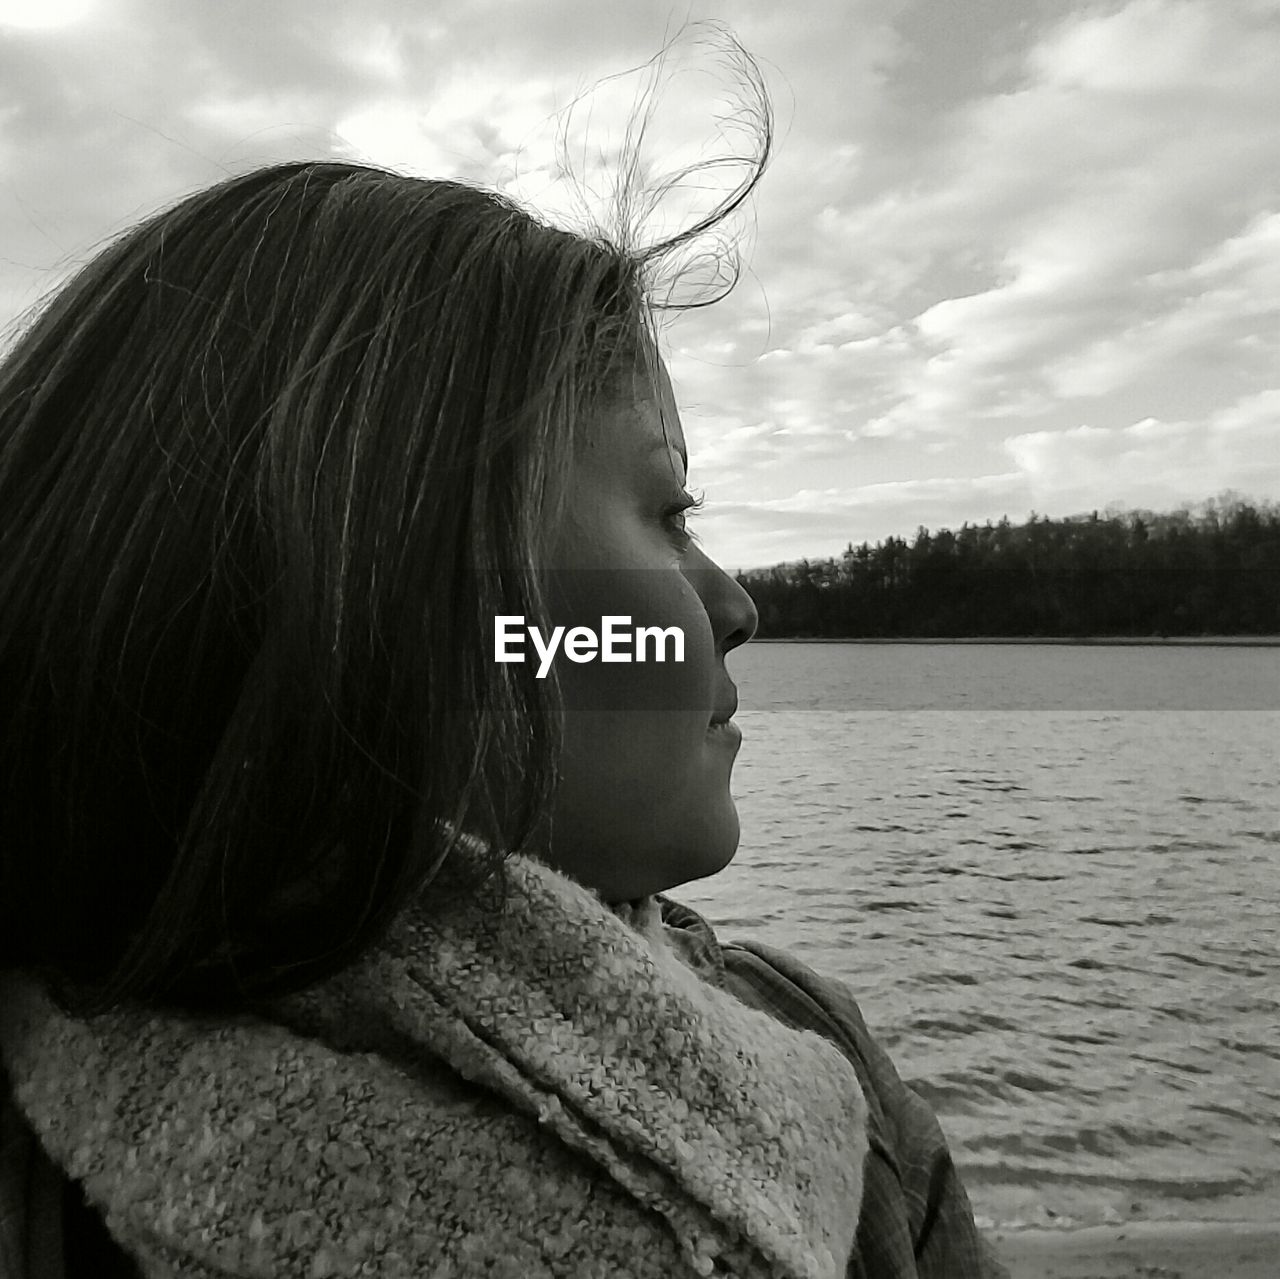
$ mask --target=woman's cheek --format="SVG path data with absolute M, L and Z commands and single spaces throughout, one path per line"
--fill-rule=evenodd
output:
M 695 592 L 677 571 L 641 569 L 589 576 L 612 579 L 614 589 L 603 592 L 588 583 L 567 583 L 554 621 L 567 629 L 581 627 L 586 634 L 587 659 L 577 662 L 561 652 L 555 662 L 567 708 L 623 711 L 711 712 L 715 662 L 708 618 Z

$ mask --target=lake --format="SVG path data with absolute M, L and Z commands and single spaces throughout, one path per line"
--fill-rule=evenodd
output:
M 743 833 L 738 857 L 723 873 L 672 892 L 707 916 L 725 940 L 750 936 L 786 948 L 823 973 L 846 980 L 902 1075 L 935 1106 L 983 1224 L 1080 1224 L 1142 1219 L 1269 1219 L 1280 1215 L 1280 648 L 751 643 L 729 655 L 745 738 L 733 774 Z

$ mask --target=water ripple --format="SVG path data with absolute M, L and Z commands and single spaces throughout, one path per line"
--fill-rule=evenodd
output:
M 733 778 L 744 844 L 728 871 L 675 891 L 730 936 L 753 935 L 850 984 L 870 1025 L 913 1087 L 935 1107 L 980 1215 L 994 1222 L 1110 1220 L 1132 1216 L 1249 1215 L 1280 1199 L 1280 804 L 1274 745 L 1280 736 L 1276 713 L 920 713 L 879 716 L 777 710 L 752 723 Z

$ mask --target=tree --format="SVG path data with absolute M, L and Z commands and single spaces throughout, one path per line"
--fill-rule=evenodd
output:
M 1109 508 L 1105 519 L 1096 511 L 1059 520 L 1031 512 L 1025 525 L 1014 526 L 1009 519 L 931 532 L 921 524 L 910 544 L 895 535 L 876 543 L 848 544 L 840 559 L 808 560 L 738 575 L 760 613 L 759 634 L 867 637 L 996 635 L 1137 635 L 1215 633 L 1280 633 L 1280 503 L 1254 503 L 1228 492 L 1202 505 L 1197 513 L 1185 507 L 1166 513 Z

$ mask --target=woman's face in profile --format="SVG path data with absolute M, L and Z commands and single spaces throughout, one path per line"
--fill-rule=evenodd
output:
M 550 862 L 612 903 L 642 897 L 717 872 L 733 858 L 740 829 L 729 780 L 739 743 L 736 727 L 712 729 L 712 721 L 726 719 L 737 706 L 737 691 L 725 668 L 725 653 L 752 637 L 759 618 L 746 592 L 682 533 L 678 509 L 687 505 L 686 445 L 666 369 L 659 366 L 656 386 L 641 373 L 585 427 L 576 452 L 564 517 L 553 535 L 547 577 L 553 624 L 586 626 L 600 636 L 607 616 L 631 619 L 615 625 L 615 652 L 631 655 L 631 662 L 573 662 L 560 650 L 555 659 L 565 705 L 564 757 L 553 817 Z M 665 661 L 656 661 L 656 642 L 647 643 L 644 661 L 637 661 L 637 627 L 679 628 L 683 635 L 683 662 L 676 662 L 674 639 L 665 640 Z

